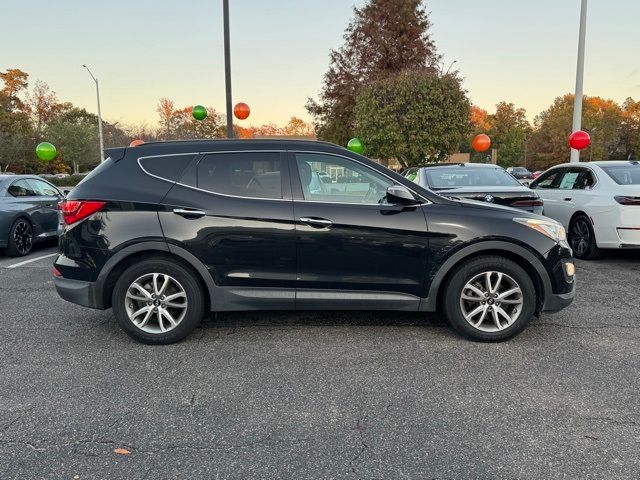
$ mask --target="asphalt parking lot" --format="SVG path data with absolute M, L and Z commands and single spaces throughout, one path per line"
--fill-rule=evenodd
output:
M 117 328 L 109 312 L 93 311 L 64 302 L 55 294 L 49 274 L 54 247 L 44 246 L 25 259 L 0 258 L 0 479 L 272 479 L 360 478 L 365 479 L 496 478 L 636 478 L 640 469 L 640 409 L 638 398 L 640 355 L 640 253 L 619 252 L 597 262 L 578 262 L 579 296 L 571 307 L 556 315 L 544 315 L 519 337 L 504 344 L 476 344 L 460 338 L 434 317 L 412 314 L 370 313 L 262 313 L 222 314 L 206 322 L 185 343 L 158 348 L 135 343 Z

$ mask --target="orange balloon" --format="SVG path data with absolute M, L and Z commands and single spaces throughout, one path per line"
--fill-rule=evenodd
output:
M 129 146 L 131 147 L 135 147 L 141 145 L 145 143 L 144 141 L 139 139 L 136 139 L 132 141 Z
M 472 141 L 472 148 L 477 152 L 485 152 L 490 148 L 491 144 L 491 140 L 489 136 L 485 134 L 478 134 Z
M 250 113 L 250 109 L 248 105 L 246 103 L 240 102 L 235 105 L 234 110 L 234 114 L 238 119 L 243 120 L 244 120 L 249 117 Z

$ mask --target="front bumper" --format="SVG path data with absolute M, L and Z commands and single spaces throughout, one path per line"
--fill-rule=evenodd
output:
M 575 297 L 576 289 L 576 281 L 574 277 L 571 290 L 567 293 L 558 294 L 550 293 L 546 295 L 545 300 L 542 311 L 547 312 L 556 312 L 561 310 L 570 305 L 573 301 Z
M 91 308 L 105 310 L 101 295 L 99 295 L 94 282 L 90 282 L 53 276 L 53 281 L 57 292 L 62 299 L 80 305 Z

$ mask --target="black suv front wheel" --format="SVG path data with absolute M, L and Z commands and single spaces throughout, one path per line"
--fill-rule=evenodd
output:
M 133 265 L 123 272 L 113 289 L 112 304 L 117 321 L 127 334 L 139 341 L 150 344 L 170 344 L 184 339 L 199 323 L 204 315 L 204 294 L 198 281 L 192 273 L 180 264 L 164 259 L 149 259 Z
M 482 256 L 463 262 L 452 274 L 446 288 L 444 309 L 449 322 L 458 332 L 471 339 L 481 341 L 502 341 L 513 337 L 525 329 L 534 315 L 536 302 L 536 292 L 532 280 L 525 270 L 513 261 L 500 256 Z

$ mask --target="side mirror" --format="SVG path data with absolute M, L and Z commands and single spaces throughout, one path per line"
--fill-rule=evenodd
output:
M 415 205 L 420 203 L 410 191 L 406 187 L 398 185 L 394 185 L 387 188 L 387 192 L 386 197 L 388 202 L 392 204 L 409 205 Z

